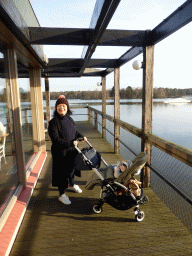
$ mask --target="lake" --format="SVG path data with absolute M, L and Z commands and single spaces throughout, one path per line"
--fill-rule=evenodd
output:
M 192 103 L 182 104 L 166 104 L 163 102 L 167 99 L 154 99 L 153 110 L 153 134 L 158 136 L 189 149 L 192 150 L 192 133 L 191 135 L 192 127 Z M 120 119 L 137 127 L 141 128 L 142 107 L 141 103 L 141 99 L 135 99 L 133 100 L 121 100 L 122 103 L 129 103 L 127 104 L 122 104 L 120 107 Z M 0 115 L 2 123 L 6 123 L 6 107 L 5 103 L 0 103 Z M 106 110 L 107 114 L 113 116 L 114 114 L 114 105 L 107 105 Z M 81 100 L 78 99 L 74 100 L 69 100 L 70 105 L 73 106 L 73 104 L 90 102 L 90 100 Z M 74 114 L 87 114 L 87 109 L 72 109 Z M 88 120 L 87 116 L 83 115 L 84 116 L 74 116 L 74 120 L 77 121 Z M 29 106 L 29 102 L 22 102 L 22 108 L 25 108 Z M 94 108 L 102 111 L 102 106 L 100 105 L 95 105 Z M 53 108 L 55 104 L 55 100 L 51 100 L 51 105 Z M 92 102 L 101 102 L 101 100 L 92 100 Z M 107 102 L 113 102 L 113 100 L 107 100 Z M 31 116 L 30 110 L 27 116 Z M 46 103 L 45 100 L 43 103 L 44 107 Z M 24 111 L 22 120 L 24 121 Z M 29 118 L 29 122 L 31 122 L 31 118 Z M 192 98 L 188 99 L 192 100 Z
M 155 99 L 153 106 L 153 134 L 154 134 L 167 140 L 182 146 L 191 150 L 192 150 L 192 103 L 180 104 L 168 104 L 164 103 L 165 99 Z M 142 109 L 141 100 L 121 100 L 121 102 L 126 102 L 130 104 L 120 106 L 120 119 L 137 127 L 141 128 L 142 113 Z M 107 114 L 113 116 L 114 114 L 114 105 L 107 105 L 106 110 Z M 89 101 L 69 100 L 69 102 L 71 105 L 78 102 L 85 103 Z M 102 110 L 102 105 L 96 105 L 98 106 L 93 106 L 95 109 Z M 87 110 L 78 110 L 82 113 L 87 113 Z M 54 106 L 55 101 L 51 102 Z

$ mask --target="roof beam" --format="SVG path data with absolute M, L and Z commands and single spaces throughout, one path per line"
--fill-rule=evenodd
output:
M 69 59 L 55 58 L 50 58 L 47 66 L 43 71 L 43 76 L 53 77 L 57 77 L 55 76 L 58 75 L 58 77 L 72 77 L 72 75 L 75 75 L 75 77 L 79 77 L 79 71 L 81 67 L 83 64 L 83 60 L 81 59 L 67 58 Z M 96 68 L 114 68 L 118 65 L 117 64 L 115 59 L 90 59 L 87 65 L 87 67 L 82 75 L 83 76 L 103 76 L 103 71 L 105 70 L 95 69 Z
M 133 47 L 129 50 L 118 59 L 117 58 L 116 63 L 117 67 L 119 67 L 130 61 L 139 55 L 143 52 L 143 47 Z M 114 71 L 114 68 L 108 68 L 104 71 L 103 72 L 103 76 L 105 76 L 109 74 Z
M 143 52 L 143 47 L 134 47 L 129 50 L 118 59 L 117 60 L 117 66 L 119 67 L 123 65 L 133 59 L 139 55 Z
M 61 70 L 51 71 L 53 70 L 45 70 L 42 72 L 42 76 L 45 77 L 74 77 L 78 78 L 79 77 L 79 73 L 74 70 L 70 69 L 69 70 L 65 70 L 65 72 L 64 72 Z M 103 70 L 96 69 L 90 68 L 86 68 L 83 73 L 82 76 L 99 76 L 101 77 L 103 73 Z
M 56 58 L 49 58 L 49 61 L 47 66 L 46 69 L 61 68 L 63 69 L 68 68 L 81 68 L 82 64 L 83 66 L 83 61 L 82 59 L 66 58 L 68 59 Z M 88 68 L 114 68 L 117 66 L 116 59 L 90 59 L 87 65 Z
M 143 46 L 143 45 L 145 41 L 145 31 L 139 30 L 115 30 L 109 29 L 105 31 L 98 44 L 98 46 Z
M 59 28 L 37 27 L 29 27 L 30 39 L 30 44 L 55 45 L 91 45 L 91 39 L 94 34 L 94 29 L 67 28 Z M 145 31 L 139 30 L 117 30 L 109 29 L 106 30 L 98 43 L 98 46 L 142 46 L 144 42 L 145 38 Z
M 97 0 L 90 25 L 90 29 L 94 29 L 94 35 L 93 35 L 91 44 L 89 46 L 85 46 L 82 53 L 82 56 L 81 56 L 84 60 L 84 64 L 81 69 L 80 71 L 80 75 L 82 75 L 87 64 L 95 50 L 96 46 L 98 45 L 99 41 L 101 38 L 117 7 L 120 2 L 120 0 L 110 0 L 112 1 L 104 0 Z
M 89 44 L 94 32 L 95 31 L 90 29 L 72 28 L 60 28 L 40 27 L 29 27 L 30 41 L 31 44 L 53 45 L 87 45 Z
M 87 64 L 87 68 L 89 68 L 90 72 L 83 73 L 82 76 L 100 76 L 105 76 L 109 74 L 114 71 L 114 68 L 119 67 L 123 65 L 129 61 L 133 59 L 139 55 L 143 52 L 143 47 L 133 47 L 124 54 L 118 59 L 90 59 Z M 45 70 L 45 73 L 49 74 L 49 77 L 51 77 L 53 73 L 57 73 L 61 77 L 72 76 L 71 74 L 75 74 L 76 78 L 78 75 L 78 70 L 82 67 L 80 66 L 84 64 L 82 59 L 75 59 L 67 58 L 69 59 L 50 58 L 47 66 Z M 101 70 L 93 71 L 93 68 L 106 68 L 106 70 Z
M 156 44 L 170 35 L 181 28 L 187 24 L 192 21 L 192 1 L 190 0 L 188 0 L 169 16 L 165 19 L 156 27 L 151 31 L 148 43 L 150 45 Z

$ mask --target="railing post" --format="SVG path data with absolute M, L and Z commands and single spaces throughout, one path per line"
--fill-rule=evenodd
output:
M 13 131 L 11 117 L 11 100 L 9 90 L 9 83 L 10 85 L 8 77 L 6 77 L 6 87 L 7 103 L 7 110 L 8 108 L 7 115 L 7 133 L 12 133 Z
M 91 112 L 89 108 L 87 106 L 88 116 L 88 122 L 92 121 L 90 120 L 91 118 L 90 119 Z
M 97 113 L 95 111 L 95 119 L 94 117 L 95 121 L 95 127 L 97 130 Z
M 115 94 L 114 103 L 114 119 L 120 119 L 120 68 L 115 68 L 114 71 L 114 90 Z M 114 123 L 114 150 L 115 154 L 120 154 L 120 129 L 119 125 L 115 122 Z
M 93 121 L 93 114 L 91 108 L 90 110 L 88 106 L 88 120 L 92 125 Z
M 24 109 L 25 121 L 26 125 L 28 122 L 27 109 Z
M 147 134 L 151 134 L 152 132 L 152 118 L 153 96 L 153 76 L 154 56 L 154 46 L 148 46 L 143 48 L 143 85 L 142 106 L 142 141 L 141 150 L 147 153 L 148 158 L 148 162 L 147 162 L 150 166 L 151 162 L 151 144 L 147 143 L 145 135 Z M 145 166 L 142 171 L 141 174 L 141 180 L 144 188 L 150 186 L 150 182 L 151 172 L 149 167 Z
M 49 78 L 47 77 L 45 77 L 45 90 L 46 106 L 46 115 L 47 123 L 47 127 L 48 129 L 48 124 L 51 118 L 50 107 L 50 97 L 49 82 Z
M 106 77 L 102 77 L 102 114 L 106 114 Z M 105 138 L 106 138 L 106 119 L 102 117 L 102 137 Z

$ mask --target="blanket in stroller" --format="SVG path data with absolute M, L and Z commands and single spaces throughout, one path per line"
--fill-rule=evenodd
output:
M 137 179 L 130 179 L 129 181 L 123 184 L 125 187 L 129 188 L 130 192 L 136 197 L 140 197 L 141 195 L 141 189 L 140 187 L 142 183 L 141 182 L 136 180 Z M 122 195 L 124 191 L 124 189 L 120 189 L 117 193 L 117 195 Z

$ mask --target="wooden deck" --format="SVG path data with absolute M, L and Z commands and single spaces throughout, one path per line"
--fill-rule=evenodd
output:
M 61 255 L 65 256 L 80 255 L 88 256 L 129 255 L 174 255 L 192 255 L 192 235 L 158 197 L 153 193 L 151 189 L 145 189 L 145 193 L 148 197 L 149 201 L 146 205 L 142 205 L 141 208 L 145 213 L 145 219 L 141 222 L 135 222 L 133 210 L 123 211 L 119 211 L 104 203 L 102 214 L 93 214 L 92 207 L 99 196 L 99 186 L 90 191 L 84 189 L 87 178 L 90 173 L 87 171 L 82 171 L 82 177 L 76 179 L 76 183 L 83 189 L 83 193 L 79 194 L 71 192 L 67 193 L 73 203 L 69 206 L 61 204 L 58 200 L 58 193 L 57 189 L 51 186 L 51 156 L 50 149 L 51 143 L 47 139 L 47 147 L 48 155 L 39 179 L 29 204 L 24 218 L 11 252 L 10 256 L 18 256 L 23 255 L 38 256 L 42 255 L 51 256 Z M 102 156 L 108 164 L 114 163 L 123 158 L 118 155 L 114 155 L 112 146 L 87 122 L 78 123 L 80 132 L 87 136 L 90 142 L 97 151 L 101 152 Z M 79 147 L 82 148 L 88 144 L 81 143 Z

